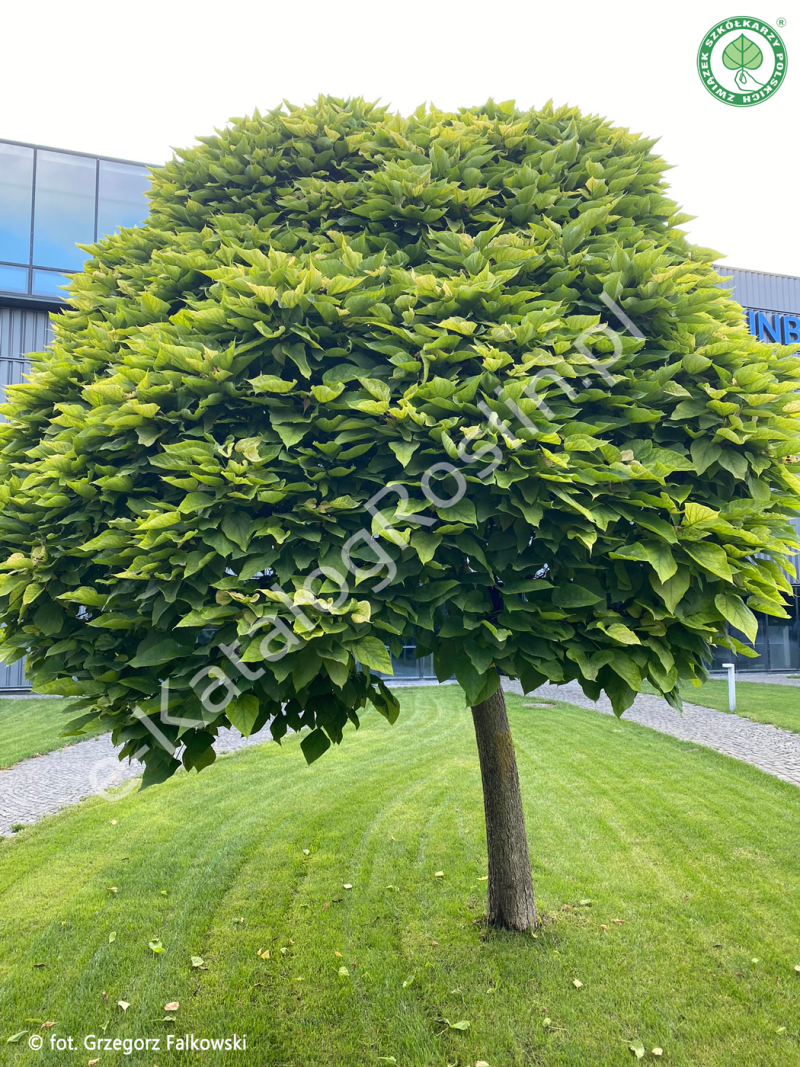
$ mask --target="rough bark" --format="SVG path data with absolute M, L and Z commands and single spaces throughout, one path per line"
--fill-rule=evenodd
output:
M 483 788 L 488 858 L 488 924 L 523 931 L 536 927 L 538 923 L 532 880 L 532 876 L 515 753 L 508 720 L 503 690 L 501 686 L 490 698 L 472 708 Z

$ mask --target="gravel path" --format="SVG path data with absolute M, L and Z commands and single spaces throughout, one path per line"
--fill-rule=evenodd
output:
M 630 720 L 683 740 L 700 744 L 752 765 L 780 779 L 800 786 L 800 735 L 769 725 L 754 722 L 740 716 L 686 703 L 682 715 L 673 709 L 662 699 L 653 695 L 641 694 L 636 697 L 633 706 L 624 713 L 623 721 Z M 576 681 L 562 686 L 544 685 L 528 696 L 530 700 L 561 700 L 606 714 L 613 714 L 610 701 L 603 695 L 597 703 L 585 696 Z M 522 693 L 518 682 L 508 684 L 509 691 Z
M 137 761 L 119 763 L 108 733 L 63 749 L 28 759 L 0 772 L 0 835 L 9 835 L 13 825 L 34 823 L 44 816 L 52 814 L 89 796 L 103 794 L 110 789 L 109 800 L 118 799 L 137 787 L 136 779 L 143 773 L 143 766 Z M 248 739 L 234 730 L 222 731 L 216 746 L 217 752 L 231 752 L 269 740 L 268 730 Z M 126 781 L 131 783 L 129 790 L 115 789 Z
M 754 672 L 750 673 L 742 672 L 737 672 L 736 677 L 737 682 L 744 682 L 748 683 L 753 682 L 789 686 L 800 687 L 800 674 L 778 674 Z M 727 681 L 727 674 L 715 673 L 710 676 L 716 680 Z

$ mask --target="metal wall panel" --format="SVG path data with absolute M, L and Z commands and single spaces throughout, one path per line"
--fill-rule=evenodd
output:
M 726 267 L 718 264 L 717 269 L 721 276 L 732 276 L 731 280 L 724 283 L 725 287 L 732 289 L 736 300 L 744 307 L 773 312 L 800 314 L 800 278 Z
M 1 307 L 0 312 L 0 403 L 5 399 L 6 386 L 21 383 L 30 365 L 29 361 L 23 357 L 28 353 L 43 350 L 52 339 L 52 329 L 48 312 L 26 309 Z M 24 659 L 9 666 L 0 662 L 0 690 L 27 689 L 32 688 L 24 675 Z
M 0 402 L 5 399 L 5 388 L 9 385 L 21 383 L 30 365 L 28 360 L 24 358 L 27 353 L 43 350 L 52 340 L 52 329 L 48 312 L 27 309 L 0 307 Z
M 24 659 L 16 662 L 10 666 L 0 662 L 0 693 L 4 690 L 30 690 L 31 686 L 24 675 Z

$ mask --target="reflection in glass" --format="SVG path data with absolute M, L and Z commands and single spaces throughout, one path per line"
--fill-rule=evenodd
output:
M 0 144 L 0 260 L 26 264 L 30 261 L 30 239 L 34 149 L 12 144 Z
M 33 295 L 56 297 L 63 300 L 67 299 L 68 295 L 66 291 L 60 287 L 68 284 L 68 278 L 62 273 L 56 271 L 34 270 L 32 291 Z
M 18 293 L 27 293 L 28 283 L 28 269 L 23 267 L 0 265 L 0 291 Z
M 394 673 L 392 677 L 401 680 L 434 678 L 433 657 L 428 656 L 416 659 L 416 645 L 405 645 L 399 657 L 392 655 L 391 659 Z M 390 677 L 385 674 L 381 677 Z
M 113 233 L 121 227 L 131 227 L 142 223 L 149 213 L 149 205 L 144 195 L 145 191 L 150 188 L 150 177 L 146 168 L 136 165 L 100 160 L 99 167 L 99 184 L 97 230 L 98 237 Z
M 790 615 L 790 619 L 782 619 L 772 616 L 768 616 L 769 653 L 771 670 L 794 670 L 800 667 L 800 647 L 798 643 L 798 630 L 796 598 L 791 596 L 787 605 L 787 611 Z
M 80 269 L 87 255 L 75 246 L 76 242 L 92 243 L 94 238 L 95 196 L 97 161 L 93 158 L 40 150 L 37 159 L 34 222 L 34 238 L 33 261 L 37 266 L 46 266 L 64 269 Z
M 415 650 L 414 646 L 404 646 L 400 657 L 391 656 L 394 675 L 394 679 L 407 679 L 412 678 L 416 679 L 420 677 L 419 670 L 419 665 L 415 658 Z

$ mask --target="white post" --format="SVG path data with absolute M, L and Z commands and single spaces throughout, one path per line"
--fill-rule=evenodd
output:
M 735 664 L 731 663 L 726 663 L 721 666 L 727 670 L 728 680 L 728 691 L 729 711 L 733 713 L 736 709 L 735 672 Z

